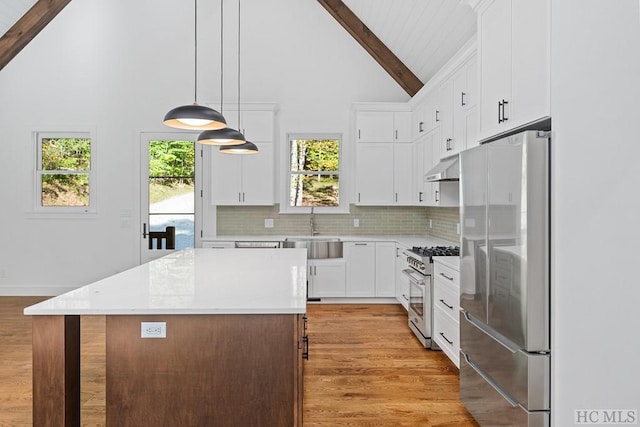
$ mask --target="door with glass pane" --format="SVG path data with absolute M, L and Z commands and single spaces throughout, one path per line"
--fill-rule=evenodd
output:
M 199 219 L 197 213 L 201 211 L 200 182 L 201 147 L 196 146 L 195 140 L 198 135 L 187 133 L 146 134 L 142 135 L 141 164 L 141 264 L 177 250 L 196 247 L 199 242 Z

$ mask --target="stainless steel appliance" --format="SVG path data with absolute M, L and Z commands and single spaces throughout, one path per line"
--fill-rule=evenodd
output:
M 455 246 L 436 246 L 434 247 L 414 247 L 404 252 L 409 268 L 402 271 L 409 277 L 409 294 L 408 321 L 409 327 L 424 346 L 431 349 L 440 349 L 432 340 L 433 310 L 433 256 L 459 256 L 459 247 Z
M 460 398 L 471 414 L 484 426 L 548 426 L 550 421 L 550 358 L 549 199 L 549 133 L 534 131 L 527 131 L 488 143 L 461 153 L 461 243 Z

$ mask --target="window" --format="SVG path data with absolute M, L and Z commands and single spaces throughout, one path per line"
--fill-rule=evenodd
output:
M 47 133 L 37 133 L 36 198 L 36 209 L 43 210 L 53 210 L 77 212 L 87 212 L 95 210 L 94 196 L 91 190 L 93 186 L 92 157 L 92 139 L 89 133 L 61 132 L 51 132 Z
M 289 135 L 290 158 L 289 191 L 289 207 L 340 207 L 339 186 L 340 154 L 340 138 L 335 135 Z

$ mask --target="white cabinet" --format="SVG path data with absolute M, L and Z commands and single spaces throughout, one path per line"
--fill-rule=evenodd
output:
M 375 297 L 395 297 L 395 272 L 396 250 L 396 246 L 395 242 L 376 242 L 375 247 Z
M 438 345 L 454 363 L 459 368 L 459 351 L 460 347 L 459 336 L 459 269 L 455 269 L 448 265 L 444 265 L 437 257 L 434 260 L 434 329 L 433 338 Z
M 478 15 L 480 84 L 479 135 L 481 139 L 515 128 L 550 115 L 550 71 L 549 0 L 487 0 L 478 7 Z
M 227 121 L 227 125 L 232 128 L 240 131 L 250 142 L 270 142 L 274 141 L 274 114 L 273 110 L 262 110 L 244 109 L 241 105 L 240 124 L 238 126 L 238 114 L 237 110 L 225 110 L 224 115 Z
M 347 286 L 346 297 L 371 297 L 375 296 L 375 242 L 344 242 L 344 255 L 347 266 Z
M 413 176 L 411 171 L 412 157 L 412 143 L 358 143 L 356 149 L 356 203 L 362 205 L 412 205 Z
M 344 258 L 346 262 L 347 279 L 346 292 L 346 297 L 394 297 L 396 293 L 395 288 L 395 272 L 396 244 L 392 242 L 344 242 Z
M 440 156 L 440 139 L 439 135 L 440 129 L 435 129 L 414 143 L 414 152 L 413 156 L 414 160 L 413 169 L 415 190 L 414 191 L 414 205 L 425 206 L 459 206 L 459 182 L 455 181 L 451 182 L 430 182 L 424 181 L 424 175 L 439 162 Z
M 409 248 L 403 244 L 397 243 L 396 246 L 395 271 L 395 294 L 396 298 L 404 308 L 406 310 L 408 309 L 409 299 L 409 279 L 407 275 L 402 272 L 409 267 L 404 252 Z
M 346 297 L 346 269 L 344 259 L 316 259 L 314 260 L 308 260 L 308 296 L 311 298 L 334 297 Z
M 397 112 L 391 111 L 358 111 L 356 114 L 356 138 L 357 142 L 411 142 L 412 137 L 411 132 L 411 124 L 412 116 L 410 111 L 401 111 Z
M 273 139 L 274 135 L 274 113 L 272 108 L 264 110 L 245 110 L 241 108 L 241 130 L 250 141 L 255 143 L 259 150 L 258 154 L 246 155 L 225 154 L 220 152 L 218 147 L 212 145 L 211 168 L 211 204 L 218 205 L 273 205 L 275 201 L 275 159 Z M 237 129 L 237 110 L 225 111 L 225 116 L 230 127 Z
M 246 155 L 238 155 L 221 153 L 217 147 L 212 147 L 211 165 L 212 185 L 211 203 L 215 205 L 271 205 L 275 204 L 274 189 L 275 185 L 274 154 L 273 143 L 267 142 L 254 142 L 259 150 L 258 154 Z

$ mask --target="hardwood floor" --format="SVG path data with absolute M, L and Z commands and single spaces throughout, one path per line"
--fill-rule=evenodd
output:
M 310 357 L 305 366 L 304 426 L 418 426 L 422 427 L 449 426 L 477 426 L 458 399 L 458 382 L 457 369 L 442 352 L 426 351 L 414 338 L 406 325 L 406 314 L 399 305 L 315 305 L 308 306 L 310 347 Z M 43 299 L 34 297 L 0 297 L 0 427 L 19 427 L 32 425 L 31 406 L 31 319 L 21 313 L 23 308 Z M 82 426 L 105 426 L 105 320 L 103 316 L 88 316 L 81 319 Z

